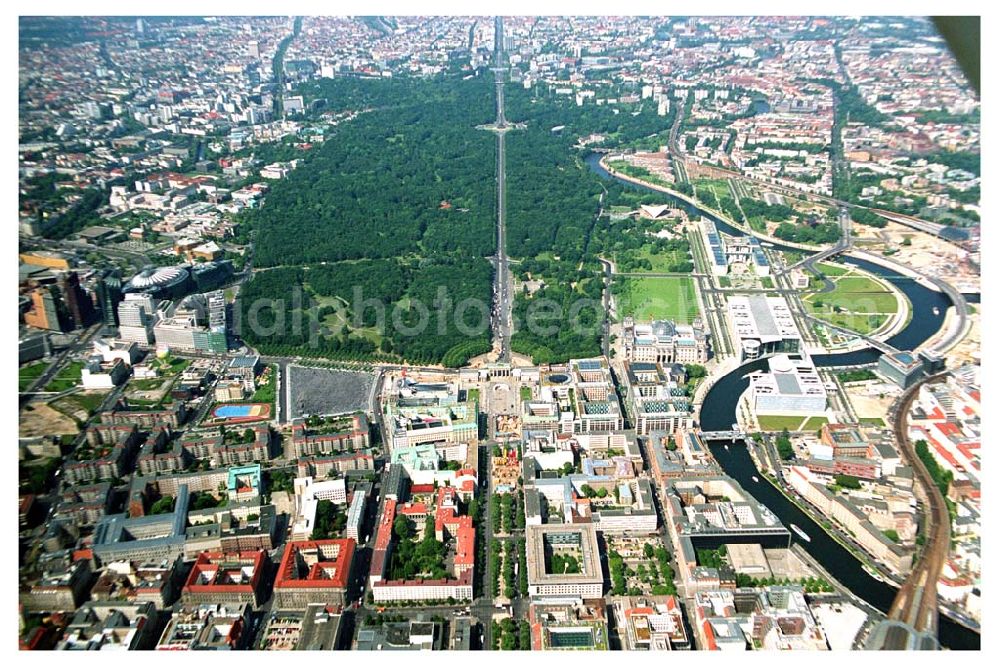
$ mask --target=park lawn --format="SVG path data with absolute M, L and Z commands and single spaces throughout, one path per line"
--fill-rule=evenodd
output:
M 75 361 L 68 364 L 55 375 L 45 387 L 44 391 L 51 392 L 60 392 L 68 390 L 75 387 L 81 382 L 82 376 L 83 362 Z
M 883 289 L 882 285 L 872 278 L 855 274 L 848 276 L 842 276 L 835 280 L 839 288 L 846 292 L 875 292 Z
M 365 328 L 355 329 L 351 331 L 350 336 L 360 339 L 366 339 L 372 342 L 377 347 L 381 346 L 382 338 L 377 327 L 367 327 Z
M 863 334 L 867 334 L 873 332 L 879 328 L 891 317 L 887 314 L 853 314 L 845 312 L 835 313 L 828 306 L 818 310 L 810 308 L 811 313 L 834 325 Z
M 845 293 L 888 293 L 888 290 L 880 283 L 875 280 L 868 277 L 853 275 L 848 276 L 841 276 L 834 279 L 837 286 L 837 291 Z
M 372 340 L 377 346 L 380 342 L 378 338 L 374 338 L 366 333 L 360 331 L 353 331 L 350 327 L 350 318 L 348 314 L 348 301 L 340 296 L 330 296 L 318 294 L 309 287 L 309 292 L 317 307 L 321 309 L 325 307 L 332 307 L 335 311 L 325 315 L 320 325 L 326 327 L 332 336 L 344 334 L 350 334 Z
M 96 410 L 107 397 L 109 393 L 75 393 L 61 399 L 61 402 L 69 403 L 89 412 Z
M 762 431 L 778 431 L 785 430 L 794 431 L 798 430 L 803 421 L 803 417 L 788 416 L 758 415 L 757 420 Z
M 899 306 L 895 295 L 878 282 L 867 277 L 851 275 L 846 272 L 836 275 L 831 272 L 836 289 L 828 293 L 816 293 L 805 297 L 804 301 L 809 312 L 835 325 L 864 334 L 871 333 L 882 327 L 896 312 Z M 823 263 L 820 268 L 825 272 L 829 267 Z M 818 307 L 812 304 L 817 300 L 823 304 Z M 841 309 L 839 313 L 834 310 L 835 307 Z
M 316 294 L 311 294 L 316 303 L 317 307 L 321 308 L 329 306 L 334 307 L 336 311 L 325 315 L 320 325 L 326 327 L 333 336 L 345 334 L 349 336 L 369 340 L 378 347 L 381 343 L 381 336 L 378 332 L 377 327 L 355 328 L 350 327 L 352 320 L 348 313 L 348 301 L 340 296 L 328 296 Z
M 866 424 L 873 425 L 879 427 L 884 427 L 886 424 L 882 418 L 878 417 L 861 417 L 858 421 L 862 424 Z
M 881 284 L 867 277 L 845 276 L 834 280 L 837 288 L 828 295 L 833 297 L 833 303 L 857 312 L 864 311 L 874 313 L 895 313 L 899 306 L 895 294 Z M 843 297 L 851 301 L 851 304 L 843 304 L 835 302 Z
M 313 300 L 318 308 L 331 306 L 337 309 L 347 305 L 347 300 L 346 300 L 339 296 L 328 296 L 317 293 L 310 287 L 307 284 L 303 286 L 309 291 L 310 296 Z
M 157 410 L 166 409 L 165 399 L 156 400 L 154 399 L 132 398 L 128 398 L 128 404 L 133 407 L 150 410 Z
M 848 268 L 841 267 L 828 263 L 816 263 L 816 268 L 828 277 L 834 277 L 846 274 L 850 271 Z
M 477 388 L 473 388 L 468 390 L 467 395 L 467 400 L 470 402 L 474 402 L 478 403 L 480 396 L 480 390 Z
M 329 330 L 331 335 L 338 335 L 348 328 L 350 320 L 346 313 L 346 310 L 341 307 L 343 303 L 337 298 L 328 298 L 324 296 L 323 298 L 329 301 L 324 304 L 317 300 L 317 305 L 321 308 L 325 306 L 333 306 L 337 311 L 325 315 L 320 325 L 324 326 Z
M 144 391 L 150 391 L 159 389 L 168 381 L 167 379 L 158 377 L 159 378 L 145 379 L 133 379 L 130 385 L 132 389 Z
M 828 423 L 830 423 L 826 416 L 815 416 L 809 418 L 802 426 L 801 430 L 817 430 Z
M 805 258 L 805 253 L 798 251 L 783 250 L 781 252 L 785 261 L 786 265 L 792 265 L 799 262 Z
M 79 393 L 66 397 L 81 407 L 90 411 L 96 410 L 104 401 L 109 394 L 107 393 Z
M 694 182 L 694 191 L 696 199 L 710 208 L 714 209 L 718 209 L 720 205 L 714 188 L 709 184 L 705 184 L 701 180 Z
M 888 292 L 874 293 L 855 293 L 843 292 L 838 289 L 830 293 L 816 295 L 824 304 L 837 306 L 844 310 L 856 313 L 875 314 L 884 314 L 895 313 L 898 307 L 898 303 L 895 296 Z
M 694 186 L 700 190 L 703 188 L 712 190 L 717 197 L 720 198 L 728 196 L 731 196 L 728 180 L 722 179 L 699 179 L 694 181 Z
M 251 402 L 264 403 L 275 403 L 277 370 L 274 365 L 266 367 L 260 377 L 268 379 L 266 383 L 258 386 L 251 398 Z
M 532 400 L 532 393 L 531 388 L 526 386 L 522 386 L 519 392 L 521 401 L 528 401 Z
M 763 233 L 767 232 L 766 222 L 763 216 L 759 215 L 756 215 L 749 218 L 748 222 L 752 230 Z
M 192 362 L 190 359 L 185 359 L 169 355 L 163 358 L 158 357 L 150 364 L 162 374 L 168 376 L 178 374 L 186 369 Z
M 100 393 L 76 393 L 65 396 L 51 402 L 49 406 L 75 420 L 90 416 L 101 404 L 107 397 L 109 393 L 98 392 Z
M 28 365 L 19 369 L 19 391 L 23 393 L 37 378 L 41 376 L 49 364 L 40 361 Z
M 652 277 L 650 278 L 620 278 L 621 291 L 616 294 L 619 317 L 632 316 L 637 320 L 644 321 L 651 319 L 669 319 L 689 324 L 699 313 L 695 290 L 694 280 L 690 277 Z
M 669 187 L 674 185 L 659 176 L 643 168 L 632 165 L 624 161 L 609 161 L 607 166 L 624 174 L 647 182 Z
M 652 269 L 648 271 L 644 270 L 632 270 L 638 273 L 646 272 L 657 273 L 667 273 L 671 272 L 670 267 L 675 264 L 687 260 L 687 254 L 681 251 L 677 251 L 661 254 L 653 253 L 652 249 L 652 245 L 644 245 L 635 255 L 636 260 L 645 259 L 650 261 Z

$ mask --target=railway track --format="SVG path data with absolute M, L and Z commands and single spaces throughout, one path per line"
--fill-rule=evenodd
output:
M 937 582 L 949 551 L 951 524 L 950 515 L 944 497 L 916 452 L 908 436 L 907 426 L 909 410 L 921 387 L 925 384 L 942 381 L 950 373 L 944 372 L 927 378 L 908 388 L 899 400 L 894 418 L 894 432 L 900 449 L 912 468 L 920 484 L 918 496 L 926 511 L 926 521 L 924 550 L 917 560 L 910 575 L 899 591 L 888 613 L 889 619 L 902 621 L 914 627 L 917 631 L 937 633 L 938 615 Z

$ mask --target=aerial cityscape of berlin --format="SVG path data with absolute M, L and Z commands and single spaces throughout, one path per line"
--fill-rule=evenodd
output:
M 484 15 L 436 15 L 415 0 L 404 15 L 331 15 L 348 9 L 268 6 L 291 15 L 126 15 L 169 8 L 122 4 L 120 15 L 92 14 L 85 1 L 65 15 L 17 16 L 18 154 L 18 642 L 20 650 L 461 651 L 727 651 L 980 650 L 982 621 L 980 16 L 527 15 L 501 5 L 464 7 Z M 698 6 L 662 2 L 661 13 L 698 12 Z

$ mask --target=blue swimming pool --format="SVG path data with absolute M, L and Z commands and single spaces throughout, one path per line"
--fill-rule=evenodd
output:
M 215 409 L 213 413 L 217 418 L 238 418 L 251 416 L 250 415 L 255 406 L 253 405 L 224 405 Z

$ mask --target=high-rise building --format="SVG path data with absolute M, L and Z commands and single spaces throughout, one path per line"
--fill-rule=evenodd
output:
M 23 334 L 19 339 L 19 364 L 21 364 L 47 356 L 51 355 L 51 345 L 48 333 L 37 333 L 35 334 Z
M 259 41 L 253 40 L 248 43 L 250 57 L 256 59 L 260 60 Z
M 247 83 L 250 88 L 253 88 L 260 85 L 262 81 L 259 65 L 257 62 L 248 63 L 244 71 L 247 78 Z
M 131 303 L 142 307 L 147 316 L 155 316 L 157 304 L 156 300 L 151 294 L 145 293 L 130 293 L 123 296 L 123 303 Z M 140 325 L 138 324 L 127 324 L 130 325 Z
M 154 327 L 155 339 L 158 345 L 172 349 L 191 350 L 195 349 L 194 336 L 195 320 L 189 316 L 185 318 L 167 318 L 157 323 Z
M 98 302 L 102 315 L 103 323 L 111 328 L 119 325 L 117 309 L 123 298 L 121 276 L 119 270 L 108 270 L 97 283 L 96 290 Z
M 154 340 L 154 333 L 153 328 L 157 320 L 154 301 L 150 294 L 132 293 L 125 296 L 123 301 L 118 305 L 117 313 L 119 324 L 119 334 L 121 339 L 127 342 L 134 342 L 145 345 L 151 344 Z
M 62 275 L 58 281 L 64 303 L 67 309 L 68 315 L 72 323 L 70 328 L 81 328 L 91 324 L 94 316 L 93 305 L 90 298 L 80 285 L 79 277 L 75 270 Z
M 70 329 L 69 319 L 65 317 L 61 297 L 52 285 L 37 285 L 30 291 L 30 306 L 24 315 L 24 320 L 27 325 L 46 330 L 65 332 Z
M 228 350 L 225 331 L 214 331 L 198 325 L 193 315 L 181 316 L 176 315 L 159 321 L 154 327 L 155 339 L 158 345 L 175 350 L 181 350 L 216 353 L 223 354 Z
M 193 345 L 196 350 L 220 354 L 225 354 L 228 350 L 228 345 L 225 332 L 201 329 L 196 329 L 193 334 Z
M 224 333 L 227 325 L 226 318 L 226 304 L 223 292 L 219 291 L 215 291 L 206 295 L 208 302 L 208 312 L 209 328 L 213 331 L 220 331 Z

